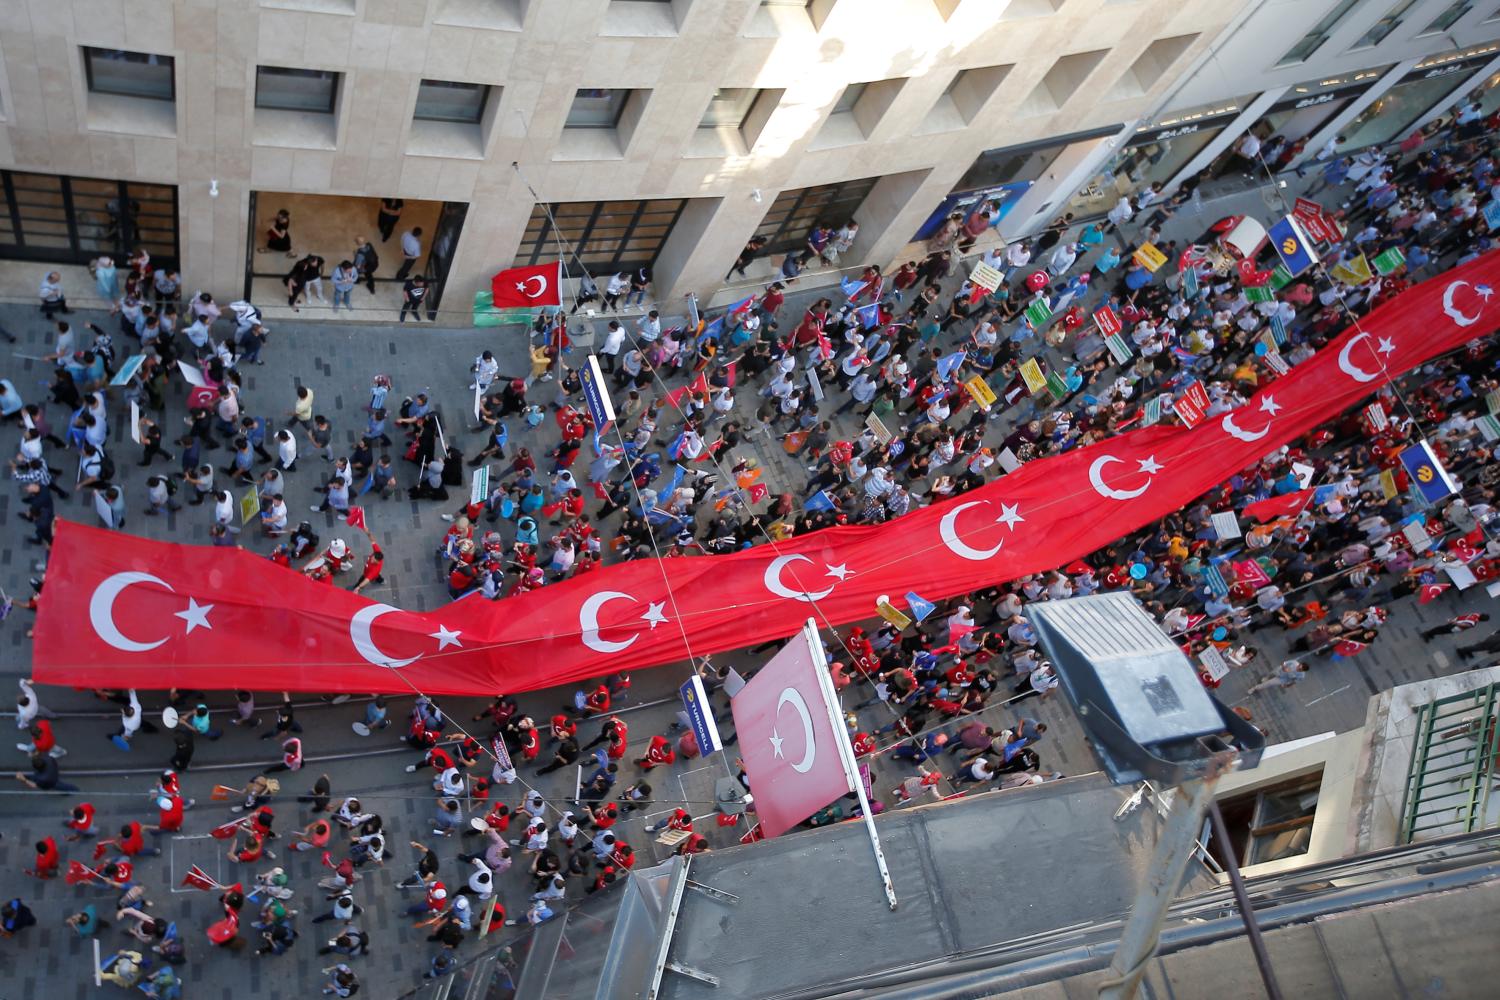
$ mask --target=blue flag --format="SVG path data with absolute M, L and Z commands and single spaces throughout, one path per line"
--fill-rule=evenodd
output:
M 841 279 L 840 286 L 847 298 L 852 299 L 862 293 L 867 286 L 868 283 L 857 277 L 846 277 Z
M 722 333 L 724 328 L 724 316 L 719 316 L 709 321 L 702 332 L 697 339 L 697 343 L 701 344 L 712 340 L 716 340 Z
M 912 617 L 918 622 L 922 621 L 936 610 L 936 605 L 913 592 L 908 592 L 905 596 L 908 603 L 908 609 Z
M 685 469 L 679 464 L 674 464 L 674 471 L 672 479 L 668 482 L 660 495 L 670 498 L 673 491 L 680 486 L 685 474 Z
M 1278 347 L 1284 347 L 1287 342 L 1287 330 L 1284 322 L 1279 314 L 1273 314 L 1270 319 L 1270 326 L 1273 338 Z
M 864 329 L 870 329 L 877 326 L 880 322 L 879 307 L 877 302 L 857 309 L 854 314 Z
M 832 510 L 835 506 L 831 499 L 825 491 L 820 490 L 804 503 L 804 509 L 810 511 Z
M 1297 222 L 1292 216 L 1288 215 L 1273 225 L 1267 233 L 1269 240 L 1288 271 L 1295 278 L 1317 263 L 1317 255 L 1311 250 L 1310 241 Z
M 936 365 L 936 370 L 940 379 L 947 380 L 951 375 L 963 362 L 966 356 L 964 351 L 958 351 L 939 359 Z

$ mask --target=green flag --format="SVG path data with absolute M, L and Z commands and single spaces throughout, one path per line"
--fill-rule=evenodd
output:
M 1393 247 L 1376 256 L 1372 262 L 1377 273 L 1383 276 L 1393 273 L 1405 265 L 1405 256 L 1399 247 Z
M 1038 299 L 1028 306 L 1025 312 L 1025 316 L 1034 329 L 1040 329 L 1051 317 L 1052 313 L 1046 301 Z
M 1290 283 L 1294 278 L 1284 264 L 1278 264 L 1272 274 L 1269 285 L 1272 290 L 1278 290 Z
M 1248 301 L 1254 303 L 1261 303 L 1274 301 L 1275 297 L 1274 292 L 1271 288 L 1264 286 L 1250 287 L 1245 289 L 1245 296 Z

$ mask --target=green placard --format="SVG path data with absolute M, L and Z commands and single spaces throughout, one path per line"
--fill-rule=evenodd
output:
M 1485 400 L 1489 414 L 1500 414 L 1500 390 L 1494 390 L 1485 395 Z
M 1117 364 L 1125 364 L 1129 362 L 1132 356 L 1130 348 L 1121 335 L 1115 334 L 1106 338 L 1105 343 Z
M 1188 299 L 1195 298 L 1199 290 L 1199 280 L 1196 268 L 1190 267 L 1182 273 L 1182 282 L 1185 295 Z
M 1383 275 L 1391 274 L 1405 265 L 1405 256 L 1399 247 L 1393 247 L 1376 256 L 1371 262 L 1378 274 Z
M 1062 378 L 1055 372 L 1049 372 L 1047 375 L 1047 386 L 1048 390 L 1055 400 L 1060 401 L 1067 395 L 1068 391 L 1066 384 Z
M 1487 442 L 1493 442 L 1500 439 L 1500 422 L 1492 415 L 1481 416 L 1476 422 L 1483 438 Z
M 1144 410 L 1143 426 L 1152 426 L 1160 420 L 1163 406 L 1163 397 L 1156 396 L 1146 402 Z
M 494 327 L 512 324 L 530 325 L 534 317 L 533 309 L 525 308 L 498 309 L 494 306 L 492 291 L 482 290 L 475 294 L 473 308 L 473 324 L 477 327 Z
M 1034 329 L 1038 329 L 1048 321 L 1052 315 L 1051 309 L 1044 300 L 1038 299 L 1028 306 L 1025 312 L 1025 317 Z
M 1275 301 L 1274 291 L 1270 288 L 1265 286 L 1245 288 L 1245 296 L 1247 300 L 1253 303 L 1261 303 Z
M 1278 290 L 1290 283 L 1293 279 L 1293 276 L 1284 264 L 1278 264 L 1274 270 L 1270 279 L 1269 285 L 1272 290 Z

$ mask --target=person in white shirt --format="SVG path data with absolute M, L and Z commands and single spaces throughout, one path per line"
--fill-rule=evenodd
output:
M 422 246 L 420 241 L 423 231 L 419 226 L 403 233 L 400 240 L 403 262 L 395 276 L 396 282 L 404 282 L 422 254 Z
M 284 429 L 277 432 L 276 436 L 279 460 L 284 471 L 293 471 L 297 455 L 297 445 L 294 436 L 288 431 Z
M 655 343 L 661 337 L 662 331 L 658 310 L 651 310 L 647 315 L 638 320 L 636 326 L 640 341 L 645 344 Z
M 1007 279 L 1017 270 L 1028 265 L 1033 257 L 1028 245 L 1023 241 L 1017 241 L 1005 247 L 1005 259 L 1007 267 L 1004 273 Z
M 476 379 L 467 387 L 472 389 L 477 387 L 481 393 L 487 390 L 494 382 L 498 374 L 499 366 L 491 351 L 485 350 L 475 361 L 472 370 Z
M 630 288 L 630 275 L 626 272 L 619 272 L 611 277 L 605 291 L 604 302 L 604 308 L 617 313 L 619 312 L 618 302 L 621 296 L 625 294 Z
M 599 348 L 597 352 L 601 360 L 601 368 L 606 372 L 613 373 L 616 369 L 616 361 L 625 339 L 625 331 L 618 321 L 610 320 L 603 343 Z

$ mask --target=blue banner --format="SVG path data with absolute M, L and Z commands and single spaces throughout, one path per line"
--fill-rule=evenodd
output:
M 1424 440 L 1407 448 L 1400 453 L 1400 460 L 1411 479 L 1413 488 L 1427 503 L 1434 503 L 1445 497 L 1458 492 L 1457 487 L 1435 455 L 1427 441 Z
M 679 692 L 684 705 L 684 709 L 697 742 L 700 754 L 705 755 L 722 749 L 722 743 L 707 695 L 700 676 L 695 674 L 679 688 Z
M 596 356 L 591 354 L 580 372 L 580 378 L 587 406 L 597 432 L 601 432 L 607 429 L 616 417 L 604 382 L 602 373 Z
M 1271 244 L 1287 269 L 1294 278 L 1315 265 L 1317 258 L 1310 246 L 1310 240 L 1293 217 L 1286 216 L 1272 226 L 1267 234 Z

